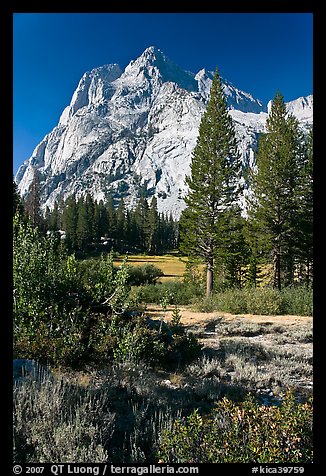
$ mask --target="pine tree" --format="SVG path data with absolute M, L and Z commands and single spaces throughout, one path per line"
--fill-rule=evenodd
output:
M 209 101 L 199 127 L 199 135 L 192 155 L 191 172 L 191 177 L 187 177 L 186 181 L 189 187 L 189 193 L 185 200 L 187 208 L 183 214 L 182 223 L 181 248 L 188 254 L 201 257 L 207 266 L 206 292 L 209 297 L 213 291 L 213 279 L 214 259 L 218 253 L 218 248 L 221 244 L 222 236 L 222 216 L 236 203 L 238 196 L 241 165 L 236 143 L 235 131 L 232 119 L 228 112 L 222 84 L 217 69 L 216 70 L 211 88 Z
M 119 241 L 121 242 L 125 240 L 126 236 L 126 225 L 127 227 L 126 218 L 126 209 L 125 204 L 123 198 L 120 198 L 120 199 L 117 211 L 117 236 Z
M 24 216 L 24 206 L 18 190 L 17 184 L 13 180 L 13 214 L 14 216 L 17 212 L 21 218 L 22 217 Z
M 107 211 L 102 200 L 98 203 L 94 202 L 94 225 L 95 233 L 94 238 L 97 243 L 100 241 L 101 237 L 105 236 L 107 232 L 108 226 L 108 220 Z
M 157 253 L 158 247 L 158 239 L 159 221 L 159 217 L 157 209 L 157 199 L 153 196 L 150 207 L 148 211 L 147 220 L 147 227 L 146 246 L 146 250 L 149 254 L 153 254 Z
M 114 239 L 117 237 L 117 222 L 116 213 L 114 205 L 114 200 L 112 196 L 113 195 L 110 195 L 107 202 L 106 206 L 107 214 L 107 231 L 106 233 L 109 238 Z
M 290 285 L 293 279 L 296 250 L 296 237 L 298 233 L 298 212 L 300 205 L 298 198 L 298 187 L 300 183 L 300 170 L 302 162 L 302 139 L 296 119 L 287 113 L 283 97 L 278 91 L 272 102 L 271 110 L 266 123 L 267 133 L 260 137 L 257 156 L 257 172 L 253 179 L 254 189 L 254 202 L 252 206 L 251 215 L 258 223 L 260 230 L 261 237 L 264 241 L 266 249 L 271 251 L 273 262 L 273 287 L 281 289 L 282 285 Z
M 30 220 L 32 227 L 38 227 L 42 226 L 42 220 L 40 208 L 40 184 L 39 175 L 35 166 L 33 172 L 33 177 L 25 202 L 25 209 Z
M 66 201 L 63 207 L 62 212 L 62 227 L 66 234 L 66 244 L 69 251 L 77 250 L 78 246 L 77 241 L 77 229 L 78 209 L 76 200 L 74 195 L 71 195 Z
M 299 228 L 297 235 L 297 239 L 296 244 L 298 252 L 298 257 L 299 277 L 308 286 L 310 285 L 313 272 L 313 131 L 312 127 L 305 139 L 305 153 L 300 176 L 300 184 L 298 188 L 298 199 L 300 204 L 297 223 Z
M 137 241 L 142 250 L 146 250 L 147 239 L 148 235 L 148 209 L 149 209 L 147 201 L 144 197 L 141 197 L 137 205 L 134 213 L 135 221 L 137 228 Z
M 221 269 L 224 269 L 224 279 L 227 286 L 240 288 L 243 286 L 245 279 L 245 268 L 250 260 L 250 249 L 245 237 L 245 220 L 242 216 L 240 206 L 235 206 L 227 212 L 226 212 L 223 218 L 225 225 L 221 229 L 221 244 L 218 255 Z
M 86 194 L 85 203 L 86 209 L 88 236 L 88 244 L 90 244 L 95 241 L 96 241 L 98 235 L 97 224 L 95 217 L 95 206 L 96 208 L 95 202 L 92 197 L 89 193 Z
M 244 241 L 247 247 L 248 253 L 247 266 L 247 270 L 245 278 L 246 284 L 252 287 L 256 287 L 260 281 L 261 275 L 261 263 L 263 256 L 262 249 L 260 245 L 260 232 L 258 224 L 255 220 L 246 219 L 244 223 L 244 227 L 243 231 L 244 235 Z
M 91 235 L 91 223 L 90 225 L 87 203 L 83 198 L 79 198 L 77 205 L 77 213 L 76 234 L 76 238 L 78 249 L 81 251 L 86 251 L 88 245 L 90 244 L 92 236 Z

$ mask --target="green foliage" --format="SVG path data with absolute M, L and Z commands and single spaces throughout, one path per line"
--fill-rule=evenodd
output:
M 14 334 L 21 332 L 22 328 L 31 335 L 35 335 L 38 331 L 38 325 L 41 320 L 53 330 L 60 326 L 59 315 L 65 307 L 68 296 L 78 288 L 78 279 L 74 265 L 74 257 L 67 257 L 58 241 L 53 237 L 42 237 L 39 232 L 28 223 L 24 224 L 16 214 L 14 218 L 13 257 L 14 312 Z
M 250 218 L 254 220 L 259 228 L 260 247 L 272 254 L 274 272 L 273 279 L 273 286 L 280 289 L 293 283 L 295 270 L 299 263 L 303 264 L 303 247 L 306 258 L 310 259 L 308 248 L 312 246 L 311 238 L 312 232 L 312 175 L 307 166 L 309 160 L 305 151 L 303 138 L 297 121 L 293 115 L 287 113 L 283 97 L 278 91 L 273 100 L 271 110 L 266 123 L 267 133 L 260 137 L 257 158 L 257 171 L 252 173 L 252 181 L 254 196 L 251 205 Z M 304 235 L 303 227 L 308 232 L 309 240 L 299 239 Z
M 290 288 L 285 288 L 281 291 L 284 302 L 284 312 L 287 314 L 313 316 L 313 289 L 305 287 L 288 287 Z
M 82 337 L 87 324 L 84 314 L 78 309 L 72 309 L 56 313 L 57 320 L 58 325 L 54 328 L 43 322 L 41 315 L 37 325 L 37 330 L 32 334 L 29 328 L 21 327 L 19 332 L 14 335 L 13 351 L 16 358 L 21 358 L 34 359 L 45 363 L 68 366 L 79 366 L 85 357 L 87 349 Z
M 159 278 L 165 274 L 159 268 L 151 264 L 146 264 L 139 266 L 128 266 L 128 283 L 132 286 L 138 286 L 142 285 L 155 284 Z
M 93 304 L 105 305 L 109 308 L 111 313 L 121 313 L 126 311 L 133 306 L 133 302 L 129 300 L 130 286 L 129 268 L 126 257 L 119 267 L 115 267 L 113 264 L 114 255 L 112 251 L 105 256 L 102 254 L 99 259 L 95 260 L 91 259 L 82 261 L 79 266 L 82 281 L 86 291 Z
M 33 227 L 38 227 L 41 229 L 43 224 L 43 220 L 41 215 L 40 206 L 41 202 L 40 193 L 41 188 L 40 183 L 39 173 L 36 167 L 33 167 L 33 178 L 29 187 L 27 195 L 25 199 L 25 204 L 24 202 L 26 212 L 29 220 Z
M 157 200 L 153 196 L 150 206 L 145 198 L 140 198 L 135 210 L 127 210 L 122 197 L 119 202 L 110 195 L 104 204 L 101 200 L 98 204 L 88 193 L 85 198 L 81 197 L 77 200 L 73 195 L 59 206 L 55 205 L 52 211 L 48 210 L 46 216 L 46 222 L 48 229 L 57 230 L 59 227 L 65 231 L 66 235 L 65 243 L 69 252 L 75 251 L 84 256 L 94 251 L 99 251 L 104 248 L 109 250 L 113 249 L 122 253 L 132 250 L 146 252 L 150 254 L 162 253 L 168 250 L 176 248 L 177 242 L 177 223 L 170 217 L 157 213 Z
M 128 325 L 123 327 L 119 332 L 116 345 L 113 352 L 114 359 L 119 362 L 130 362 L 136 364 L 143 362 L 154 365 L 162 364 L 164 361 L 168 351 L 168 340 L 163 330 L 150 329 L 146 324 L 140 321 L 134 325 Z
M 139 301 L 146 303 L 152 303 L 161 304 L 167 295 L 169 296 L 168 301 L 169 304 L 174 304 L 183 305 L 190 304 L 195 299 L 202 295 L 202 289 L 197 286 L 198 285 L 185 283 L 181 281 L 168 281 L 154 285 L 141 286 L 138 291 L 138 295 Z
M 269 288 L 245 288 L 243 289 L 228 289 L 222 292 L 218 292 L 209 298 L 204 298 L 197 302 L 196 307 L 203 312 L 211 312 L 215 311 L 226 312 L 237 314 L 246 313 L 266 315 L 279 315 L 286 314 L 311 316 L 313 312 L 313 293 L 311 289 L 301 288 L 285 288 L 280 291 Z
M 217 69 L 211 87 L 209 103 L 199 125 L 199 133 L 192 157 L 191 168 L 191 177 L 186 177 L 186 182 L 189 187 L 189 192 L 185 200 L 187 207 L 182 216 L 180 224 L 181 249 L 187 254 L 201 257 L 208 266 L 207 283 L 207 295 L 211 294 L 213 283 L 213 262 L 228 235 L 228 220 L 225 215 L 232 208 L 238 198 L 241 169 L 239 155 L 236 144 L 235 130 L 231 117 L 228 113 L 222 84 Z
M 168 463 L 267 463 L 301 463 L 312 462 L 312 424 L 313 412 L 312 399 L 304 403 L 296 403 L 292 394 L 288 392 L 285 396 L 281 407 L 260 405 L 250 395 L 242 404 L 236 404 L 226 398 L 221 399 L 211 415 L 203 416 L 196 410 L 187 418 L 175 421 L 172 429 L 163 432 L 158 453 L 161 462 Z
M 43 236 L 28 223 L 24 224 L 17 215 L 14 219 L 13 275 L 14 291 L 14 352 L 17 357 L 34 358 L 49 362 L 70 365 L 80 362 L 92 350 L 90 337 L 99 324 L 92 314 L 92 307 L 99 304 L 105 304 L 105 311 L 111 313 L 124 313 L 130 307 L 127 266 L 125 262 L 114 272 L 112 255 L 108 255 L 107 259 L 102 257 L 93 271 L 86 279 L 82 279 L 80 266 L 74 255 L 67 256 L 59 241 L 51 236 Z
M 164 363 L 168 354 L 173 355 L 184 352 L 189 359 L 189 347 L 193 346 L 193 342 L 185 336 L 177 335 L 178 342 L 174 341 L 172 333 L 167 326 L 151 327 L 146 320 L 133 315 L 131 311 L 136 307 L 137 295 L 130 293 L 130 269 L 127 265 L 127 259 L 117 268 L 113 266 L 113 252 L 94 261 L 91 267 L 89 261 L 79 263 L 73 255 L 67 256 L 58 240 L 52 237 L 42 236 L 29 224 L 22 223 L 17 214 L 14 221 L 14 353 L 17 358 L 33 358 L 55 364 L 78 366 L 84 362 L 103 363 L 114 359 L 119 362 L 130 361 L 136 363 L 144 361 L 152 365 Z M 154 267 L 144 266 L 142 279 L 149 280 L 157 279 L 158 270 Z
M 182 318 L 180 310 L 177 306 L 175 306 L 172 312 L 170 327 L 174 332 L 178 332 L 181 326 L 181 318 Z

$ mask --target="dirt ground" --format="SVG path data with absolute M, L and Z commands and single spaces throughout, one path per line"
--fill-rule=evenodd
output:
M 185 326 L 202 326 L 216 319 L 222 318 L 226 320 L 237 320 L 242 319 L 246 321 L 261 324 L 267 323 L 270 324 L 295 325 L 300 325 L 305 323 L 312 322 L 313 317 L 309 316 L 281 315 L 261 315 L 245 314 L 237 315 L 221 312 L 212 312 L 210 313 L 198 312 L 191 310 L 188 306 L 179 307 L 182 318 L 181 321 Z M 173 307 L 168 307 L 165 314 L 159 306 L 154 304 L 147 304 L 146 314 L 155 319 L 163 319 L 168 322 L 171 318 Z

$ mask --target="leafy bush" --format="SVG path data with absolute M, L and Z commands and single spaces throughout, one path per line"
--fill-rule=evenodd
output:
M 236 404 L 226 398 L 222 399 L 211 414 L 207 416 L 201 416 L 197 409 L 187 418 L 175 421 L 172 429 L 164 431 L 161 438 L 158 454 L 161 462 L 168 463 L 226 463 L 234 462 L 247 463 L 301 463 L 312 462 L 312 420 L 313 414 L 312 399 L 304 403 L 296 403 L 292 394 L 288 391 L 280 407 L 259 405 L 250 395 L 242 404 Z
M 67 256 L 55 237 L 42 237 L 37 230 L 32 228 L 30 224 L 24 224 L 16 215 L 14 219 L 13 264 L 14 306 L 14 334 L 25 332 L 32 336 L 38 333 L 39 322 L 46 322 L 53 331 L 58 327 L 62 311 L 72 295 L 77 291 L 80 284 L 76 269 L 76 261 L 74 256 Z
M 275 289 L 267 288 L 246 288 L 242 289 L 229 289 L 222 292 L 217 292 L 211 297 L 198 300 L 196 305 L 201 312 L 211 312 L 215 311 L 226 312 L 237 314 L 246 313 L 266 315 L 280 315 L 285 314 L 308 315 L 312 315 L 313 301 L 312 290 L 304 288 L 286 288 L 280 291 Z
M 96 315 L 105 313 L 107 317 L 106 321 L 110 322 L 109 316 L 116 314 L 122 315 L 134 305 L 129 298 L 130 288 L 127 284 L 128 274 L 125 261 L 117 270 L 113 269 L 113 256 L 101 257 L 92 271 L 83 277 L 81 268 L 74 255 L 68 256 L 55 238 L 42 235 L 29 224 L 24 223 L 15 215 L 14 222 L 14 254 L 13 258 L 14 296 L 14 351 L 15 357 L 39 359 L 54 364 L 74 365 L 89 357 L 94 343 L 90 337 L 95 334 L 100 335 L 105 329 L 106 323 Z
M 137 364 L 144 362 L 152 364 L 158 364 L 164 360 L 168 351 L 168 343 L 164 334 L 154 329 L 152 329 L 139 323 L 134 326 L 125 326 L 120 330 L 116 345 L 113 352 L 115 360 L 119 362 L 131 362 Z
M 254 314 L 273 315 L 279 315 L 284 314 L 285 308 L 283 297 L 281 293 L 278 290 L 269 288 L 249 288 L 245 290 L 245 298 L 246 302 L 247 312 Z
M 152 284 L 156 284 L 157 280 L 164 275 L 161 269 L 151 264 L 146 264 L 141 266 L 128 266 L 128 284 L 132 286 L 148 285 Z
M 102 255 L 90 272 L 86 273 L 85 286 L 90 298 L 94 304 L 106 304 L 110 308 L 112 312 L 123 312 L 128 309 L 131 304 L 128 299 L 130 288 L 128 284 L 128 270 L 125 259 L 121 265 L 116 270 L 113 264 L 113 254 L 109 253 L 106 257 Z
M 304 287 L 291 287 L 289 288 L 285 288 L 281 291 L 285 304 L 285 313 L 289 314 L 300 315 L 313 316 L 313 289 Z
M 186 283 L 181 281 L 166 281 L 168 282 L 159 283 L 155 285 L 141 286 L 139 290 L 139 300 L 145 303 L 153 303 L 160 304 L 162 300 L 166 295 L 170 294 L 169 304 L 181 305 L 185 305 L 189 304 L 196 298 L 202 294 L 201 289 L 197 285 L 193 284 Z
M 113 349 L 113 356 L 116 362 L 130 362 L 136 364 L 143 362 L 154 366 L 163 367 L 167 364 L 178 364 L 188 362 L 198 357 L 201 348 L 196 338 L 192 334 L 187 332 L 181 322 L 181 316 L 176 309 L 174 320 L 168 325 L 163 321 L 155 321 L 147 320 L 145 316 L 137 316 L 123 325 L 114 322 L 109 333 L 115 337 L 115 345 Z
M 87 349 L 83 340 L 83 332 L 86 323 L 84 314 L 81 317 L 79 311 L 71 310 L 64 315 L 67 321 L 64 325 L 64 332 L 60 332 L 60 327 L 54 330 L 50 329 L 48 325 L 40 320 L 37 332 L 31 334 L 28 330 L 23 328 L 14 337 L 13 351 L 16 358 L 23 358 L 36 359 L 44 363 L 74 366 L 78 365 L 84 359 L 87 354 Z

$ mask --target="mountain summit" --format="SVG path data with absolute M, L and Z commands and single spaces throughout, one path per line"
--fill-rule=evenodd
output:
M 141 197 L 157 197 L 159 211 L 179 216 L 185 205 L 183 199 L 186 193 L 185 176 L 190 174 L 191 154 L 196 142 L 201 116 L 205 110 L 214 73 L 203 69 L 196 74 L 185 71 L 169 59 L 156 47 L 150 46 L 139 57 L 128 64 L 124 71 L 116 64 L 104 65 L 84 74 L 72 96 L 71 102 L 64 110 L 56 127 L 37 145 L 32 155 L 18 170 L 15 180 L 22 195 L 27 193 L 32 180 L 34 167 L 38 168 L 41 185 L 41 196 L 42 206 L 52 208 L 55 202 L 72 194 L 79 196 L 89 193 L 97 200 L 106 201 L 111 193 L 117 201 L 122 196 L 128 206 L 133 207 Z M 230 114 L 235 122 L 239 149 L 244 163 L 250 166 L 254 165 L 254 153 L 260 133 L 264 131 L 268 107 L 250 94 L 240 90 L 227 80 L 222 79 Z M 303 125 L 312 123 L 313 97 L 309 96 L 288 103 L 288 109 L 296 115 Z

